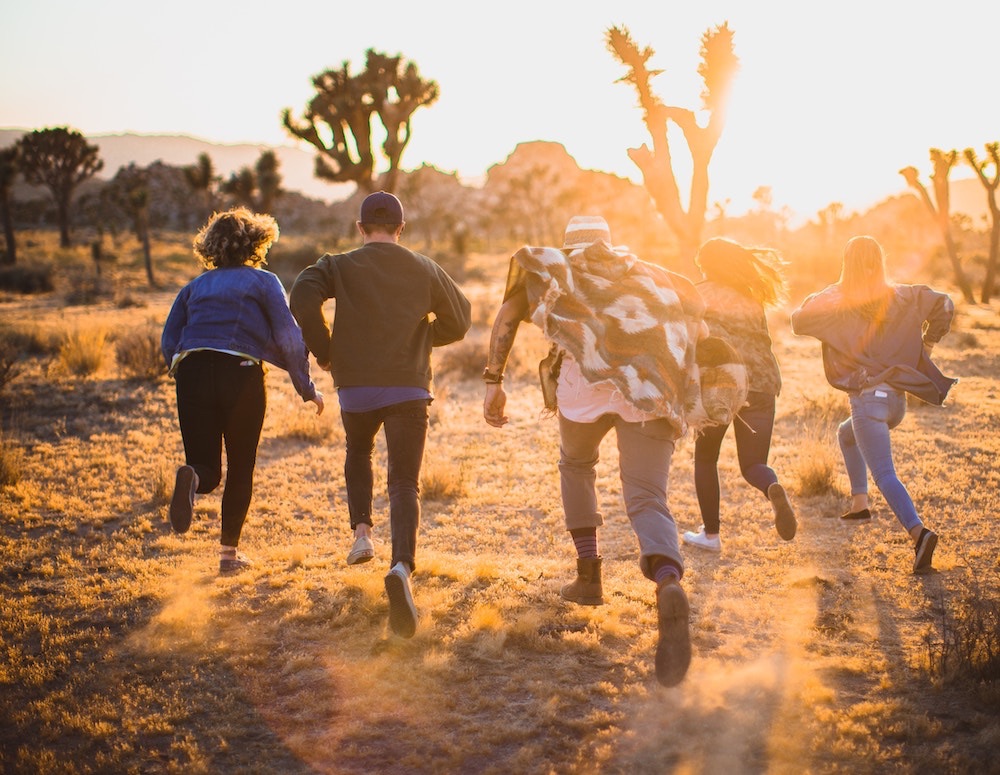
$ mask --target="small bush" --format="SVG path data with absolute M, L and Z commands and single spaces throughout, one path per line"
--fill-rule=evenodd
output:
M 426 499 L 439 501 L 455 499 L 465 494 L 465 480 L 464 471 L 461 466 L 449 465 L 445 463 L 432 463 L 425 466 L 421 476 L 421 496 Z
M 338 441 L 340 437 L 339 426 L 325 415 L 317 417 L 313 404 L 298 405 L 298 397 L 296 397 L 293 409 L 281 420 L 279 436 L 282 438 L 313 443 L 325 443 Z
M 33 325 L 26 328 L 20 327 L 7 328 L 0 333 L 0 339 L 10 348 L 22 356 L 34 356 L 53 355 L 57 353 L 61 343 L 58 337 L 48 333 L 43 333 L 37 325 Z
M 116 361 L 122 373 L 130 377 L 154 380 L 167 372 L 160 347 L 160 335 L 158 331 L 153 329 L 132 330 L 119 339 L 116 344 Z
M 0 268 L 0 289 L 23 294 L 35 294 L 49 292 L 54 288 L 52 276 L 53 271 L 51 266 L 37 265 L 28 266 L 17 265 L 10 267 Z
M 797 480 L 797 492 L 803 496 L 814 496 L 837 492 L 836 483 L 838 473 L 842 464 L 829 445 L 814 439 L 805 438 L 797 447 L 798 454 L 785 469 Z
M 488 353 L 488 333 L 481 330 L 473 329 L 463 340 L 440 349 L 434 353 L 435 358 L 434 371 L 436 377 L 450 376 L 458 380 L 479 379 L 483 371 Z
M 107 333 L 102 329 L 90 329 L 71 332 L 64 341 L 59 351 L 59 360 L 62 365 L 69 373 L 79 376 L 85 376 L 95 373 L 103 363 Z
M 18 376 L 21 372 L 23 367 L 23 363 L 21 359 L 21 351 L 14 342 L 3 335 L 0 339 L 0 393 L 2 393 L 6 386 Z
M 23 477 L 23 471 L 24 455 L 23 450 L 0 430 L 0 486 L 13 485 L 18 483 Z
M 802 423 L 809 427 L 821 426 L 825 428 L 834 428 L 850 416 L 850 409 L 846 395 L 839 391 L 831 390 L 820 394 L 804 396 L 798 414 Z
M 176 475 L 175 471 L 162 466 L 153 473 L 150 484 L 150 497 L 153 504 L 158 505 L 164 505 L 169 502 L 172 495 Z
M 107 298 L 113 295 L 111 284 L 107 281 L 100 277 L 77 277 L 71 284 L 70 288 L 65 295 L 65 301 L 68 306 L 86 306 L 95 304 L 103 298 Z
M 930 631 L 925 637 L 930 673 L 948 682 L 975 681 L 996 686 L 1000 679 L 1000 600 L 990 595 L 978 581 L 974 578 L 966 582 L 961 592 L 951 606 L 942 605 L 940 618 L 937 624 L 937 637 Z

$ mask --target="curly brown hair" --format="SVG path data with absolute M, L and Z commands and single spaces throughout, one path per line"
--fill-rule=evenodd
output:
M 246 265 L 258 267 L 266 263 L 266 253 L 279 236 L 279 228 L 276 220 L 271 215 L 255 213 L 244 207 L 237 207 L 226 211 L 214 213 L 199 231 L 193 242 L 194 252 L 206 268 L 229 267 Z

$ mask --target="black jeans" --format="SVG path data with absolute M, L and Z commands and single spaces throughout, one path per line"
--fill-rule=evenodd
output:
M 403 402 L 366 412 L 341 412 L 346 439 L 345 475 L 351 530 L 361 523 L 372 524 L 373 480 L 372 456 L 376 434 L 384 427 L 388 461 L 388 488 L 392 547 L 391 565 L 401 561 L 415 569 L 416 538 L 420 515 L 419 482 L 428 426 L 428 400 L 417 400 Z
M 185 357 L 178 366 L 175 376 L 178 415 L 187 464 L 193 467 L 198 476 L 198 493 L 209 493 L 219 485 L 222 475 L 221 453 L 224 440 L 227 460 L 227 473 L 222 502 L 221 544 L 237 547 L 251 500 L 256 455 L 266 408 L 266 393 L 262 366 L 232 355 L 215 351 L 197 351 Z
M 767 393 L 749 392 L 747 405 L 740 410 L 733 424 L 739 464 L 742 474 L 746 481 L 766 495 L 769 485 L 778 481 L 776 473 L 767 464 L 775 416 L 775 396 Z M 729 426 L 719 426 L 708 427 L 696 439 L 694 455 L 694 479 L 703 523 L 706 533 L 718 534 L 720 522 L 720 485 L 717 465 L 723 440 Z

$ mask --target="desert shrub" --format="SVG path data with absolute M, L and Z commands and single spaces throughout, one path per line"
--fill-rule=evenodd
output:
M 455 281 L 461 283 L 466 281 L 467 277 L 467 271 L 468 255 L 462 252 L 443 252 L 434 254 L 435 260 Z
M 815 438 L 804 437 L 797 447 L 797 455 L 786 464 L 786 470 L 797 482 L 797 493 L 803 496 L 814 496 L 837 492 L 836 482 L 841 463 L 838 456 L 829 444 Z
M 53 355 L 58 352 L 61 342 L 59 336 L 43 331 L 36 325 L 16 326 L 4 328 L 0 334 L 0 339 L 7 343 L 10 347 L 22 356 L 30 356 Z
M 984 587 L 974 576 L 964 582 L 963 587 L 952 605 L 942 605 L 936 634 L 932 631 L 925 636 L 929 671 L 946 682 L 974 681 L 996 685 L 1000 679 L 1000 601 L 995 593 L 997 583 L 992 586 L 992 592 Z
M 265 269 L 277 275 L 288 289 L 301 271 L 315 262 L 327 252 L 327 248 L 311 243 L 297 243 L 282 237 L 268 253 Z
M 426 499 L 439 501 L 455 499 L 465 494 L 465 477 L 463 467 L 441 462 L 431 462 L 425 465 L 421 473 L 421 496 Z
M 111 296 L 113 292 L 111 284 L 102 277 L 77 277 L 72 280 L 64 297 L 66 305 L 73 306 L 83 306 L 95 304 L 102 299 Z
M 23 363 L 21 356 L 21 351 L 13 340 L 4 335 L 0 335 L 0 393 L 2 393 L 6 386 L 18 376 L 22 372 Z
M 95 373 L 103 363 L 105 346 L 107 335 L 106 331 L 102 329 L 88 329 L 74 331 L 68 334 L 59 350 L 59 360 L 61 364 L 69 373 L 79 376 L 85 376 Z
M 164 466 L 162 466 L 153 473 L 150 484 L 150 497 L 153 504 L 158 505 L 163 505 L 169 502 L 172 495 L 176 476 L 175 471 Z
M 961 351 L 978 348 L 980 346 L 979 337 L 974 333 L 970 331 L 960 331 L 950 338 L 949 344 L 956 349 Z
M 471 379 L 480 379 L 488 352 L 488 332 L 478 328 L 473 328 L 464 339 L 439 350 L 434 353 L 435 357 L 434 372 L 437 377 L 449 376 L 458 380 Z
M 803 397 L 797 414 L 802 423 L 811 428 L 820 428 L 831 431 L 850 415 L 850 409 L 844 394 L 838 391 L 830 391 Z
M 160 346 L 160 331 L 150 328 L 129 331 L 117 341 L 115 351 L 117 364 L 122 373 L 130 377 L 153 380 L 164 374 L 166 370 Z
M 282 438 L 313 443 L 330 443 L 338 441 L 341 434 L 337 423 L 329 419 L 327 414 L 317 418 L 313 404 L 300 405 L 296 396 L 294 408 L 281 417 L 278 436 Z M 327 412 L 331 408 L 328 403 Z
M 490 328 L 473 326 L 462 341 L 434 350 L 434 373 L 436 377 L 448 377 L 457 380 L 480 380 L 487 359 L 491 332 Z M 540 360 L 548 351 L 548 345 L 537 328 L 529 325 L 522 325 L 518 333 L 518 339 L 506 364 L 505 375 L 525 378 L 528 384 L 537 384 L 538 365 Z
M 0 486 L 17 484 L 23 477 L 24 454 L 22 449 L 7 435 L 0 429 Z
M 45 265 L 16 265 L 14 266 L 0 268 L 0 289 L 23 294 L 35 294 L 53 291 L 52 267 Z

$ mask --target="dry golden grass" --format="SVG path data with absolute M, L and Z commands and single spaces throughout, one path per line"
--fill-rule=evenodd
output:
M 61 367 L 58 348 L 40 346 L 4 391 L 0 461 L 12 460 L 20 475 L 0 484 L 0 770 L 5 772 L 516 773 L 997 772 L 998 684 L 934 670 L 934 655 L 947 646 L 975 581 L 978 600 L 998 599 L 997 551 L 1000 324 L 996 307 L 964 308 L 956 335 L 938 346 L 943 369 L 962 378 L 946 408 L 916 406 L 894 435 L 898 467 L 927 523 L 942 535 L 932 575 L 913 577 L 909 542 L 876 493 L 871 524 L 851 526 L 832 518 L 846 506 L 846 484 L 833 433 L 847 402 L 825 385 L 816 342 L 794 338 L 776 316 L 773 334 L 785 378 L 771 458 L 799 510 L 799 535 L 789 544 L 776 537 L 768 502 L 741 480 L 731 443 L 720 463 L 724 497 L 722 555 L 686 554 L 694 660 L 682 686 L 663 690 L 652 675 L 655 615 L 652 587 L 638 572 L 636 542 L 622 513 L 613 436 L 603 445 L 599 480 L 607 604 L 593 609 L 562 603 L 557 592 L 575 567 L 572 545 L 561 524 L 555 421 L 541 417 L 535 365 L 545 346 L 533 328 L 525 328 L 507 382 L 511 423 L 501 431 L 485 426 L 479 372 L 505 266 L 502 259 L 475 258 L 469 291 L 477 324 L 467 344 L 442 352 L 423 480 L 424 500 L 414 592 L 421 623 L 412 641 L 388 636 L 382 579 L 389 556 L 383 442 L 377 444 L 376 561 L 349 568 L 344 561 L 350 543 L 343 475 L 343 437 L 329 376 L 317 377 L 330 400 L 321 418 L 295 396 L 285 373 L 272 369 L 255 492 L 241 547 L 257 564 L 236 578 L 216 575 L 220 492 L 198 498 L 193 529 L 183 537 L 171 533 L 165 514 L 175 467 L 183 460 L 172 383 L 164 375 L 136 381 L 106 356 L 92 374 L 77 377 Z M 173 292 L 142 292 L 142 304 L 122 307 L 112 297 L 84 307 L 63 307 L 61 297 L 0 301 L 0 323 L 43 342 L 53 333 L 105 329 L 107 356 L 124 334 L 164 318 Z M 677 447 L 671 475 L 671 505 L 681 531 L 700 525 L 692 482 L 691 439 Z

